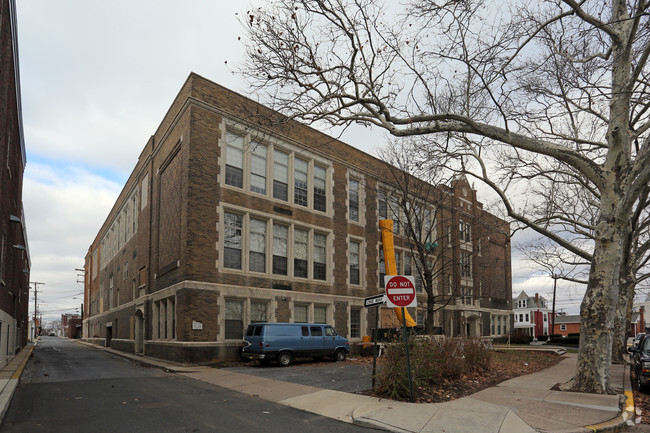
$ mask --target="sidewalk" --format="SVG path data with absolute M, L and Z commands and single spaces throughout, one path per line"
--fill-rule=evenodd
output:
M 559 432 L 596 432 L 620 429 L 633 423 L 634 411 L 628 366 L 612 365 L 611 384 L 626 390 L 625 394 L 612 396 L 554 391 L 550 389 L 557 383 L 569 380 L 575 368 L 576 354 L 569 354 L 557 365 L 539 372 L 515 378 L 467 397 L 446 403 L 424 404 L 406 403 L 285 382 L 203 366 L 183 367 L 159 360 L 125 353 L 102 347 L 79 342 L 117 355 L 252 396 L 350 423 L 397 432 L 484 432 L 507 433 Z M 23 357 L 26 362 L 30 355 L 22 356 L 27 348 L 15 358 Z M 625 402 L 624 411 L 619 410 L 621 402 Z M 1 395 L 4 403 L 4 390 Z
M 8 408 L 23 371 L 35 346 L 35 343 L 28 343 L 0 372 L 0 423 L 3 418 Z

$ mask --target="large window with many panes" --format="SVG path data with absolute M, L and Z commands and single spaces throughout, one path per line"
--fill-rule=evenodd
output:
M 229 186 L 246 189 L 257 194 L 265 195 L 281 201 L 288 202 L 322 212 L 327 212 L 328 202 L 328 163 L 291 150 L 289 148 L 271 143 L 263 143 L 246 135 L 228 131 L 225 136 L 225 171 L 224 183 Z
M 328 233 L 295 225 L 286 221 L 245 213 L 232 212 L 225 209 L 223 220 L 223 267 L 227 269 L 245 270 L 254 272 L 324 281 L 329 280 L 328 249 Z M 292 240 L 292 248 L 288 247 Z

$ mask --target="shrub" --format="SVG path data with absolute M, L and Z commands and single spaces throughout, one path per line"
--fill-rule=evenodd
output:
M 511 332 L 510 339 L 510 343 L 513 344 L 529 344 L 533 339 L 533 337 L 526 334 L 519 330 L 514 330 Z
M 548 336 L 550 337 L 548 338 L 562 338 L 564 337 L 560 334 L 552 334 Z
M 537 337 L 538 341 L 547 341 L 549 337 L 546 335 L 541 335 Z
M 580 335 L 580 333 L 568 333 L 568 337 L 579 337 Z
M 440 383 L 443 379 L 458 379 L 466 371 L 485 371 L 490 367 L 491 359 L 491 351 L 482 340 L 474 338 L 438 338 L 418 337 L 412 336 L 409 340 L 409 353 L 411 362 L 412 378 L 415 387 L 426 387 Z M 376 392 L 380 395 L 397 400 L 404 400 L 410 397 L 404 344 L 400 341 L 388 345 L 385 352 L 384 366 L 378 374 Z

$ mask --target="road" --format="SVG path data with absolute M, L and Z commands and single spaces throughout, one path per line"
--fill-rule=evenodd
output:
M 304 412 L 146 366 L 62 338 L 44 337 L 38 343 L 24 373 L 0 428 L 0 433 L 11 432 L 108 433 L 135 432 L 145 433 L 182 432 L 246 432 L 285 433 L 289 431 L 331 432 L 368 432 L 372 430 Z

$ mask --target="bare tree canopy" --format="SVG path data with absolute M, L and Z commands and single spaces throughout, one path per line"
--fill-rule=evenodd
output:
M 609 372 L 612 356 L 612 332 L 622 276 L 632 267 L 626 265 L 635 231 L 630 217 L 648 204 L 641 196 L 650 179 L 650 107 L 648 58 L 650 54 L 650 6 L 646 0 L 553 0 L 532 2 L 492 3 L 468 0 L 413 0 L 404 7 L 372 0 L 277 0 L 265 8 L 249 12 L 245 22 L 248 29 L 248 62 L 243 71 L 276 109 L 309 122 L 325 120 L 333 124 L 361 123 L 381 127 L 396 136 L 429 136 L 429 152 L 457 156 L 461 169 L 473 172 L 501 195 L 510 216 L 540 232 L 579 257 L 591 262 L 588 288 L 581 306 L 582 330 L 576 374 L 567 387 L 588 392 L 609 392 Z M 592 240 L 586 247 L 577 246 L 556 231 L 556 224 L 540 224 L 509 200 L 509 183 L 515 179 L 543 179 L 545 175 L 551 186 L 561 177 L 591 201 L 592 218 L 566 222 Z

